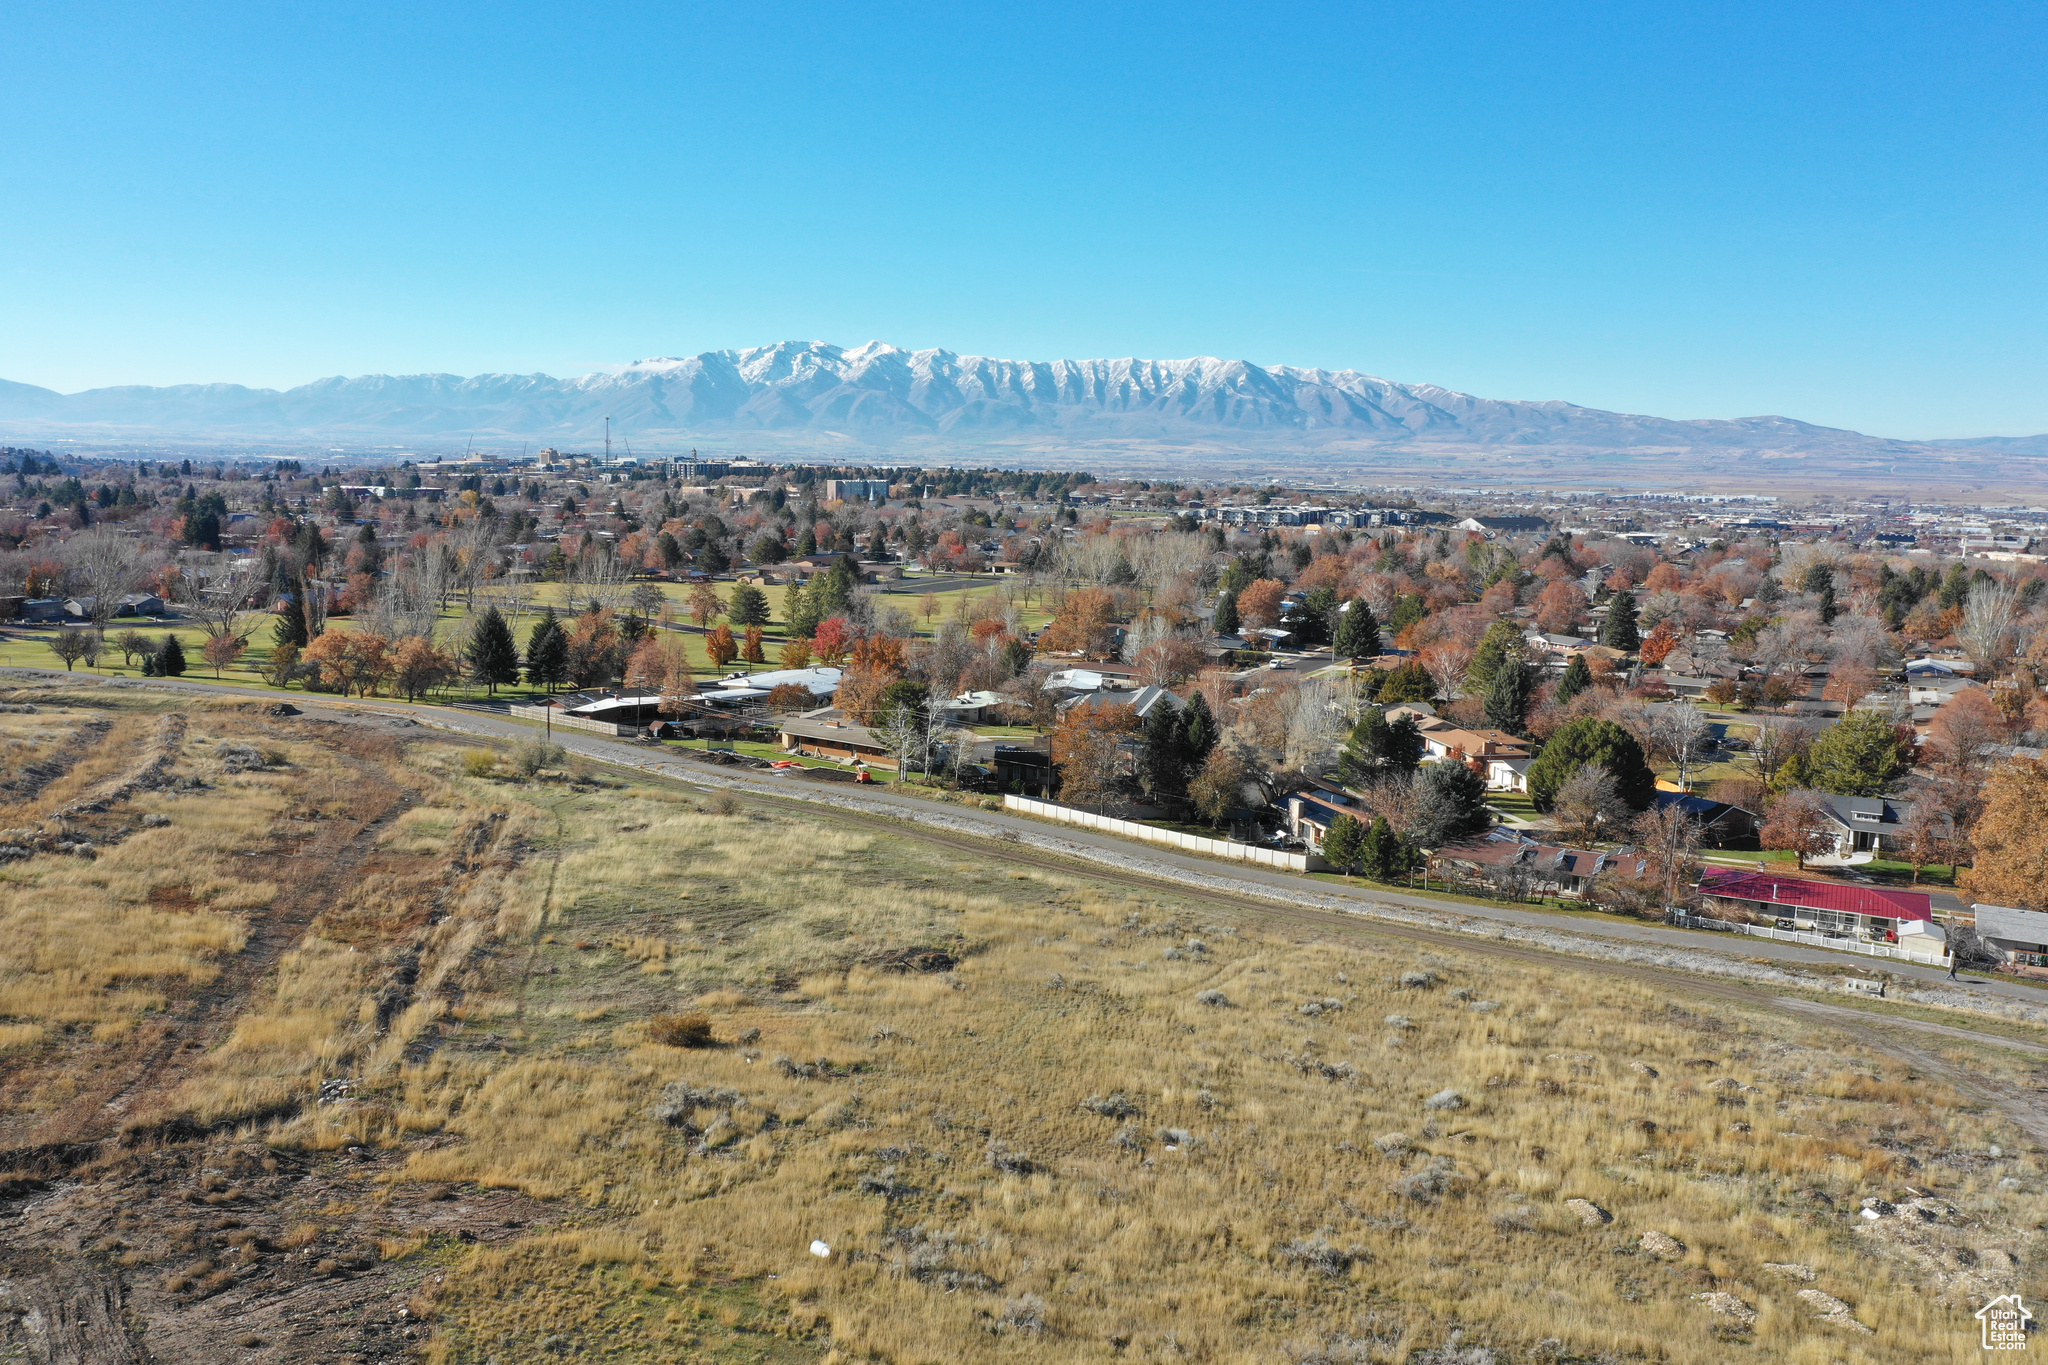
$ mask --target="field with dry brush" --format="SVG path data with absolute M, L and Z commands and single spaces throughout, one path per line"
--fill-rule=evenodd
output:
M 1948 1064 L 2013 1087 L 2041 1084 L 2012 1054 L 1929 1050 L 1924 1066 L 1801 1019 L 1738 1012 L 1563 959 L 1543 970 L 1340 926 L 1309 935 L 1262 912 L 1133 895 L 1074 873 L 1020 867 L 789 807 L 561 766 L 553 754 L 491 762 L 417 728 L 50 692 L 12 694 L 0 726 L 0 1132 L 7 1146 L 1 1346 L 43 1358 L 185 1360 L 683 1361 L 1860 1362 L 1961 1359 L 1975 1352 L 1974 1307 L 2034 1281 L 2048 1209 L 2040 1155 L 2009 1123 L 1944 1084 Z

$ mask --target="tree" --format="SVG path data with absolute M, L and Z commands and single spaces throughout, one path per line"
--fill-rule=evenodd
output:
M 567 679 L 567 637 L 554 611 L 550 607 L 530 633 L 526 653 L 527 679 L 530 684 L 541 684 L 548 690 Z
M 510 629 L 496 606 L 492 605 L 485 609 L 471 633 L 464 653 L 473 676 L 486 684 L 489 693 L 494 694 L 496 685 L 517 683 L 519 676 L 519 653 Z
M 1592 676 L 1583 654 L 1577 654 L 1570 659 L 1554 692 L 1554 702 L 1560 706 L 1567 704 L 1592 685 Z
M 690 616 L 700 628 L 707 627 L 710 621 L 726 611 L 727 603 L 709 583 L 694 586 L 687 600 L 687 609 Z
M 112 639 L 111 643 L 122 654 L 124 666 L 131 665 L 136 656 L 150 653 L 154 647 L 151 638 L 136 630 L 130 629 L 121 632 Z
M 734 588 L 726 610 L 727 618 L 731 623 L 745 627 L 764 627 L 770 622 L 770 605 L 766 594 L 758 587 L 751 584 L 740 584 Z
M 273 641 L 279 646 L 290 645 L 303 649 L 310 641 L 305 610 L 300 594 L 294 593 L 286 597 L 284 606 L 272 628 Z
M 223 634 L 208 637 L 201 646 L 202 658 L 215 669 L 217 679 L 221 678 L 223 669 L 235 662 L 245 650 L 246 642 L 238 636 Z
M 714 665 L 722 668 L 727 666 L 738 657 L 739 646 L 734 638 L 729 625 L 722 623 L 705 637 L 706 652 Z
M 1589 764 L 1604 768 L 1614 776 L 1619 797 L 1633 810 L 1646 809 L 1654 799 L 1655 779 L 1637 740 L 1626 730 L 1612 722 L 1589 716 L 1568 722 L 1554 733 L 1527 772 L 1527 786 L 1533 802 L 1540 811 L 1551 811 L 1557 792 L 1572 773 Z
M 1782 794 L 1773 805 L 1760 834 L 1760 842 L 1765 849 L 1794 852 L 1798 870 L 1804 870 L 1807 859 L 1836 848 L 1839 827 L 1820 794 L 1810 789 L 1795 789 Z
M 1109 628 L 1114 608 L 1114 600 L 1107 590 L 1099 588 L 1085 588 L 1068 593 L 1051 624 L 1043 632 L 1038 642 L 1041 652 L 1061 652 L 1102 653 L 1107 649 Z
M 804 685 L 793 683 L 783 683 L 772 689 L 763 703 L 772 714 L 790 714 L 810 710 L 818 705 L 815 695 Z
M 1209 754 L 1201 772 L 1189 785 L 1189 795 L 1198 812 L 1214 827 L 1228 814 L 1243 803 L 1245 786 L 1255 779 L 1255 769 L 1247 756 L 1235 746 L 1219 745 Z
M 830 666 L 837 666 L 844 661 L 853 644 L 851 624 L 843 617 L 835 616 L 819 622 L 811 640 L 812 651 L 819 660 Z
M 1854 796 L 1878 796 L 1889 790 L 1911 763 L 1910 739 L 1904 741 L 1888 715 L 1874 710 L 1854 710 L 1815 740 L 1805 762 L 1808 783 L 1821 791 Z
M 1240 616 L 1235 593 L 1225 591 L 1219 595 L 1212 620 L 1212 633 L 1221 636 L 1235 636 L 1241 628 Z
M 1611 828 L 1619 825 L 1633 814 L 1619 796 L 1614 778 L 1606 769 L 1588 764 L 1570 775 L 1559 788 L 1553 802 L 1553 810 L 1563 831 L 1569 836 L 1584 842 L 1599 838 L 1603 826 Z
M 262 676 L 272 687 L 287 688 L 291 680 L 299 674 L 300 648 L 289 643 L 282 643 L 274 646 L 262 670 Z M 145 664 L 153 668 L 154 660 L 145 654 Z
M 1279 624 L 1281 612 L 1281 603 L 1286 591 L 1285 584 L 1276 579 L 1263 578 L 1254 581 L 1240 592 L 1236 600 L 1237 611 L 1244 622 L 1253 627 L 1273 627 Z
M 1641 645 L 1641 639 L 1638 627 L 1639 616 L 1636 598 L 1632 591 L 1625 590 L 1616 594 L 1610 601 L 1601 636 L 1601 644 L 1631 654 Z
M 1435 683 L 1425 667 L 1419 660 L 1411 659 L 1379 677 L 1375 699 L 1386 706 L 1408 701 L 1431 702 L 1437 695 Z
M 182 645 L 176 635 L 167 635 L 155 658 L 156 676 L 179 677 L 186 671 L 187 663 Z
M 1505 660 L 1495 672 L 1485 694 L 1484 715 L 1487 726 L 1517 735 L 1526 733 L 1528 708 L 1533 688 L 1532 670 L 1518 660 Z
M 1338 613 L 1334 649 L 1335 656 L 1341 660 L 1354 660 L 1376 657 L 1382 650 L 1379 625 L 1370 608 L 1363 599 L 1351 599 Z
M 607 684 L 618 675 L 622 661 L 621 639 L 611 609 L 595 607 L 578 615 L 568 632 L 565 651 L 565 669 L 568 677 L 576 686 L 587 688 Z
M 1992 771 L 1984 787 L 1984 810 L 1975 827 L 1973 840 L 1976 850 L 1975 864 L 1961 875 L 1962 884 L 1977 901 L 2039 911 L 2048 909 L 2048 760 L 2020 758 Z
M 1118 754 L 1121 739 L 1139 730 L 1139 720 L 1130 705 L 1094 706 L 1084 703 L 1071 706 L 1061 718 L 1050 739 L 1050 757 L 1059 773 L 1062 799 L 1076 805 L 1102 805 L 1120 785 Z
M 1156 799 L 1173 800 L 1183 797 L 1189 775 L 1184 771 L 1180 714 L 1172 707 L 1162 702 L 1153 706 L 1143 723 L 1143 747 L 1139 775 L 1144 790 Z
M 1362 853 L 1362 861 L 1366 874 L 1373 879 L 1384 882 L 1394 880 L 1409 871 L 1414 862 L 1413 850 L 1393 829 L 1387 817 L 1382 813 L 1375 818 L 1365 832 Z
M 1323 839 L 1322 855 L 1337 871 L 1353 876 L 1365 860 L 1367 829 L 1359 820 L 1349 814 L 1339 814 L 1331 823 Z
M 48 642 L 48 646 L 66 665 L 67 672 L 72 670 L 76 662 L 85 656 L 91 646 L 91 632 L 77 627 L 63 627 Z
M 1692 765 L 1707 737 L 1708 725 L 1703 712 L 1694 702 L 1682 699 L 1655 708 L 1651 721 L 1650 738 L 1655 749 L 1670 758 L 1678 767 L 1680 791 L 1689 791 Z
M 1461 762 L 1441 761 L 1425 765 L 1416 776 L 1417 804 L 1411 827 L 1416 841 L 1426 847 L 1439 847 L 1485 832 L 1494 819 L 1487 805 L 1484 779 Z
M 821 609 L 814 593 L 807 588 L 792 586 L 785 595 L 786 630 L 791 639 L 808 639 L 813 636 L 826 615 Z
M 1364 708 L 1354 725 L 1340 760 L 1340 768 L 1347 781 L 1359 780 L 1377 772 L 1388 770 L 1405 774 L 1413 771 L 1419 765 L 1424 748 L 1420 731 L 1411 717 L 1405 716 L 1389 723 L 1383 707 Z
M 1293 618 L 1298 642 L 1303 645 L 1318 646 L 1330 643 L 1332 639 L 1333 623 L 1338 604 L 1336 590 L 1325 585 L 1308 592 L 1302 602 L 1298 615 Z
M 322 683 L 334 687 L 345 695 L 353 691 L 365 697 L 389 673 L 388 640 L 367 632 L 347 632 L 336 629 L 324 632 L 305 651 L 304 660 L 315 667 Z
M 460 668 L 457 661 L 427 638 L 415 635 L 406 637 L 397 642 L 390 653 L 390 678 L 395 688 L 409 701 L 415 701 L 430 691 L 444 685 L 458 675 Z
M 1512 621 L 1500 620 L 1491 625 L 1474 652 L 1466 673 L 1468 683 L 1474 691 L 1483 696 L 1502 667 L 1508 663 L 1521 664 L 1525 657 L 1525 644 L 1521 631 Z
M 740 658 L 749 664 L 766 662 L 763 641 L 765 635 L 760 625 L 749 625 L 745 627 Z
M 785 642 L 779 653 L 779 662 L 782 668 L 796 670 L 809 668 L 812 661 L 812 651 L 810 642 L 800 639 L 793 639 Z
M 1677 645 L 1678 637 L 1668 618 L 1659 620 L 1648 636 L 1643 639 L 1639 654 L 1640 659 L 1646 666 L 1661 667 Z

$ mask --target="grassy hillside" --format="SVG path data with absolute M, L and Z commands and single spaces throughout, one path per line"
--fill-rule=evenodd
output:
M 1572 965 L 1545 972 L 1340 928 L 1323 933 L 1008 863 L 771 804 L 568 771 L 472 776 L 466 752 L 442 741 L 225 707 L 177 717 L 48 705 L 0 717 L 0 745 L 76 755 L 63 775 L 0 793 L 0 843 L 39 831 L 45 848 L 0 866 L 0 1001 L 9 1161 L 23 1179 L 52 1182 L 54 1211 L 18 1225 L 8 1271 L 32 1298 L 112 1284 L 140 1322 L 261 1359 L 308 1359 L 378 1340 L 434 1360 L 1108 1361 L 1922 1360 L 1973 1340 L 1969 1298 L 2016 1287 L 2048 1217 L 2038 1156 L 2003 1119 L 1963 1102 L 1933 1075 L 1792 1019 L 1733 1016 Z M 1906 1198 L 1935 1195 L 1934 1219 L 1859 1219 L 1859 1200 Z M 291 1336 L 312 1295 L 342 1293 L 325 1337 Z M 709 1022 L 709 1046 L 681 1046 L 690 1014 Z M 46 1265 L 69 1237 L 85 1253 L 62 1271 Z

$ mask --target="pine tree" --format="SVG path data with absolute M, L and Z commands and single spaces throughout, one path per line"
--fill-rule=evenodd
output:
M 155 660 L 158 676 L 171 677 L 182 676 L 186 669 L 186 660 L 182 646 L 175 635 L 168 635 Z
M 530 630 L 525 655 L 528 684 L 547 685 L 560 679 L 550 675 L 548 664 L 551 637 L 562 635 L 559 619 L 551 606 Z M 567 640 L 564 636 L 564 654 Z
M 1216 746 L 1219 734 L 1215 720 L 1203 695 L 1198 692 L 1189 698 L 1187 706 L 1182 710 L 1178 719 L 1177 734 L 1180 749 L 1183 787 L 1202 771 L 1210 754 Z
M 1366 843 L 1369 837 L 1368 832 L 1355 817 L 1345 814 L 1336 817 L 1331 823 L 1323 839 L 1322 856 L 1332 867 L 1347 875 L 1354 874 L 1366 858 Z
M 302 649 L 310 642 L 303 603 L 295 592 L 287 600 L 272 629 L 274 643 L 278 645 L 290 645 Z
M 1532 689 L 1531 670 L 1517 660 L 1507 660 L 1495 673 L 1486 691 L 1484 701 L 1484 716 L 1488 726 L 1516 735 L 1524 733 L 1527 723 L 1527 711 Z
M 766 594 L 759 588 L 750 584 L 741 584 L 734 589 L 726 610 L 728 620 L 743 627 L 752 626 L 765 626 L 770 621 L 770 607 Z
M 1154 706 L 1144 720 L 1143 741 L 1140 775 L 1147 792 L 1155 798 L 1176 799 L 1184 793 L 1186 779 L 1182 745 L 1181 715 L 1163 701 Z
M 1392 829 L 1385 815 L 1375 818 L 1365 834 L 1362 863 L 1368 876 L 1382 882 L 1393 880 L 1407 871 L 1404 843 Z
M 1626 653 L 1635 651 L 1640 645 L 1638 606 L 1633 592 L 1625 590 L 1616 594 L 1610 601 L 1600 643 Z
M 1213 632 L 1217 635 L 1237 635 L 1240 624 L 1235 594 L 1227 591 L 1219 596 L 1215 609 L 1212 626 Z
M 1380 626 L 1367 603 L 1360 598 L 1353 600 L 1337 614 L 1334 653 L 1338 659 L 1361 659 L 1377 657 L 1382 651 Z
M 1502 620 L 1491 625 L 1475 652 L 1467 670 L 1467 681 L 1469 688 L 1483 695 L 1505 662 L 1521 662 L 1523 655 L 1522 631 L 1512 621 Z
M 1817 595 L 1817 610 L 1823 624 L 1831 626 L 1839 615 L 1840 610 L 1833 585 L 1831 581 L 1820 589 Z
M 494 695 L 496 685 L 517 683 L 519 674 L 519 652 L 509 628 L 498 608 L 494 605 L 487 607 L 472 633 L 465 652 L 474 677 L 487 684 L 487 690 Z
M 1567 665 L 1554 694 L 1555 701 L 1560 705 L 1570 702 L 1592 684 L 1591 673 L 1583 655 L 1575 655 Z

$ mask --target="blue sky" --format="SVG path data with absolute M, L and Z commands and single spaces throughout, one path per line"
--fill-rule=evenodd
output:
M 213 380 L 275 385 L 364 372 L 578 371 L 637 358 L 798 338 L 929 346 L 1019 358 L 1212 355 L 1359 370 L 1504 398 L 1551 398 L 1680 418 L 1778 413 L 1907 438 L 2048 432 L 2047 6 L 2030 4 L 1513 4 L 1214 6 L 123 5 L 86 3 L 11 6 L 0 18 L 0 377 L 58 388 Z

